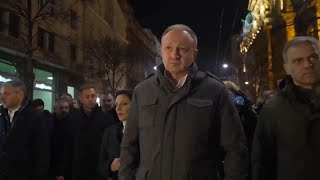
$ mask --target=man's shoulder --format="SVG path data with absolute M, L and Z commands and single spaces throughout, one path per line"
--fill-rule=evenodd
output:
M 209 72 L 205 72 L 199 71 L 198 73 L 201 80 L 201 84 L 203 84 L 208 88 L 216 88 L 220 89 L 225 88 L 225 86 L 222 80 L 218 77 Z
M 43 118 L 45 117 L 45 113 L 44 113 L 39 110 L 35 108 L 30 105 L 25 106 L 27 107 L 22 107 L 21 112 L 18 114 L 22 114 L 20 115 L 30 117 L 37 118 Z
M 285 109 L 290 108 L 290 104 L 288 99 L 287 98 L 280 95 L 277 95 L 275 96 L 264 104 L 262 110 L 265 113 L 271 114 L 284 113 Z
M 206 76 L 211 80 L 217 83 L 219 83 L 219 84 L 224 86 L 224 84 L 222 80 L 218 77 L 211 73 L 207 71 L 203 73 L 206 75 L 204 76 Z
M 136 85 L 135 89 L 138 89 L 142 87 L 149 86 L 150 86 L 151 83 L 153 83 L 156 77 L 154 73 L 150 74 L 146 77 L 146 78 L 142 80 Z

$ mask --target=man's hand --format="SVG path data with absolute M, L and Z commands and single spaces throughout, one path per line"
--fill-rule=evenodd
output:
M 120 159 L 119 158 L 115 158 L 112 163 L 111 166 L 111 171 L 114 172 L 119 171 L 120 165 Z

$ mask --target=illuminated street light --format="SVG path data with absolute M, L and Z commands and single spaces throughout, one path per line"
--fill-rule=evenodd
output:
M 221 66 L 226 69 L 227 68 L 229 67 L 228 64 L 225 63 Z
M 249 85 L 249 82 L 247 81 L 244 83 L 247 85 Z
M 154 66 L 153 69 L 156 70 L 157 70 L 157 66 Z

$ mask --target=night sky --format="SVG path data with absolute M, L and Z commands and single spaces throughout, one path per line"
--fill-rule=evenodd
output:
M 218 63 L 222 63 L 224 58 L 228 56 L 232 34 L 239 33 L 242 25 L 241 19 L 244 19 L 247 13 L 247 5 L 249 0 L 197 0 L 199 1 L 191 0 L 129 0 L 129 2 L 133 8 L 136 17 L 140 24 L 145 28 L 151 29 L 154 34 L 160 39 L 162 32 L 170 25 L 180 23 L 188 25 L 194 30 L 198 37 L 199 58 L 197 63 L 201 69 L 210 71 L 214 68 L 216 63 L 215 60 L 217 59 Z M 217 56 L 217 43 L 218 45 L 222 9 L 224 9 L 223 13 L 222 28 L 219 44 L 219 48 L 218 59 Z M 233 29 L 233 21 L 235 25 Z

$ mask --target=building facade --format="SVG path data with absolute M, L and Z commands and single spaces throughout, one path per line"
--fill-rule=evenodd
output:
M 27 76 L 26 69 L 33 71 L 29 77 L 33 79 L 32 92 L 33 99 L 40 98 L 44 100 L 46 109 L 51 110 L 57 98 L 64 92 L 69 92 L 73 97 L 77 97 L 79 86 L 86 82 L 95 83 L 100 91 L 104 91 L 105 86 L 100 85 L 105 76 L 93 74 L 89 74 L 102 64 L 97 64 L 90 66 L 85 66 L 90 59 L 87 52 L 88 44 L 91 40 L 98 40 L 109 37 L 120 43 L 129 44 L 127 32 L 128 32 L 128 15 L 133 15 L 125 13 L 121 4 L 126 3 L 126 1 L 110 0 L 46 0 L 28 0 L 24 1 L 8 0 L 0 0 L 0 83 L 8 81 L 15 77 L 25 78 Z M 26 16 L 20 11 L 31 12 L 30 16 Z M 124 88 L 125 84 L 120 86 Z
M 299 35 L 312 36 L 319 39 L 320 31 L 320 1 L 316 0 L 307 0 L 303 1 L 291 0 L 249 0 L 248 10 L 250 11 L 244 20 L 243 29 L 239 43 L 239 53 L 241 57 L 242 67 L 242 73 L 246 80 L 250 82 L 250 90 L 257 95 L 257 96 L 267 90 L 273 90 L 277 88 L 277 84 L 285 75 L 283 67 L 282 50 L 286 42 Z

